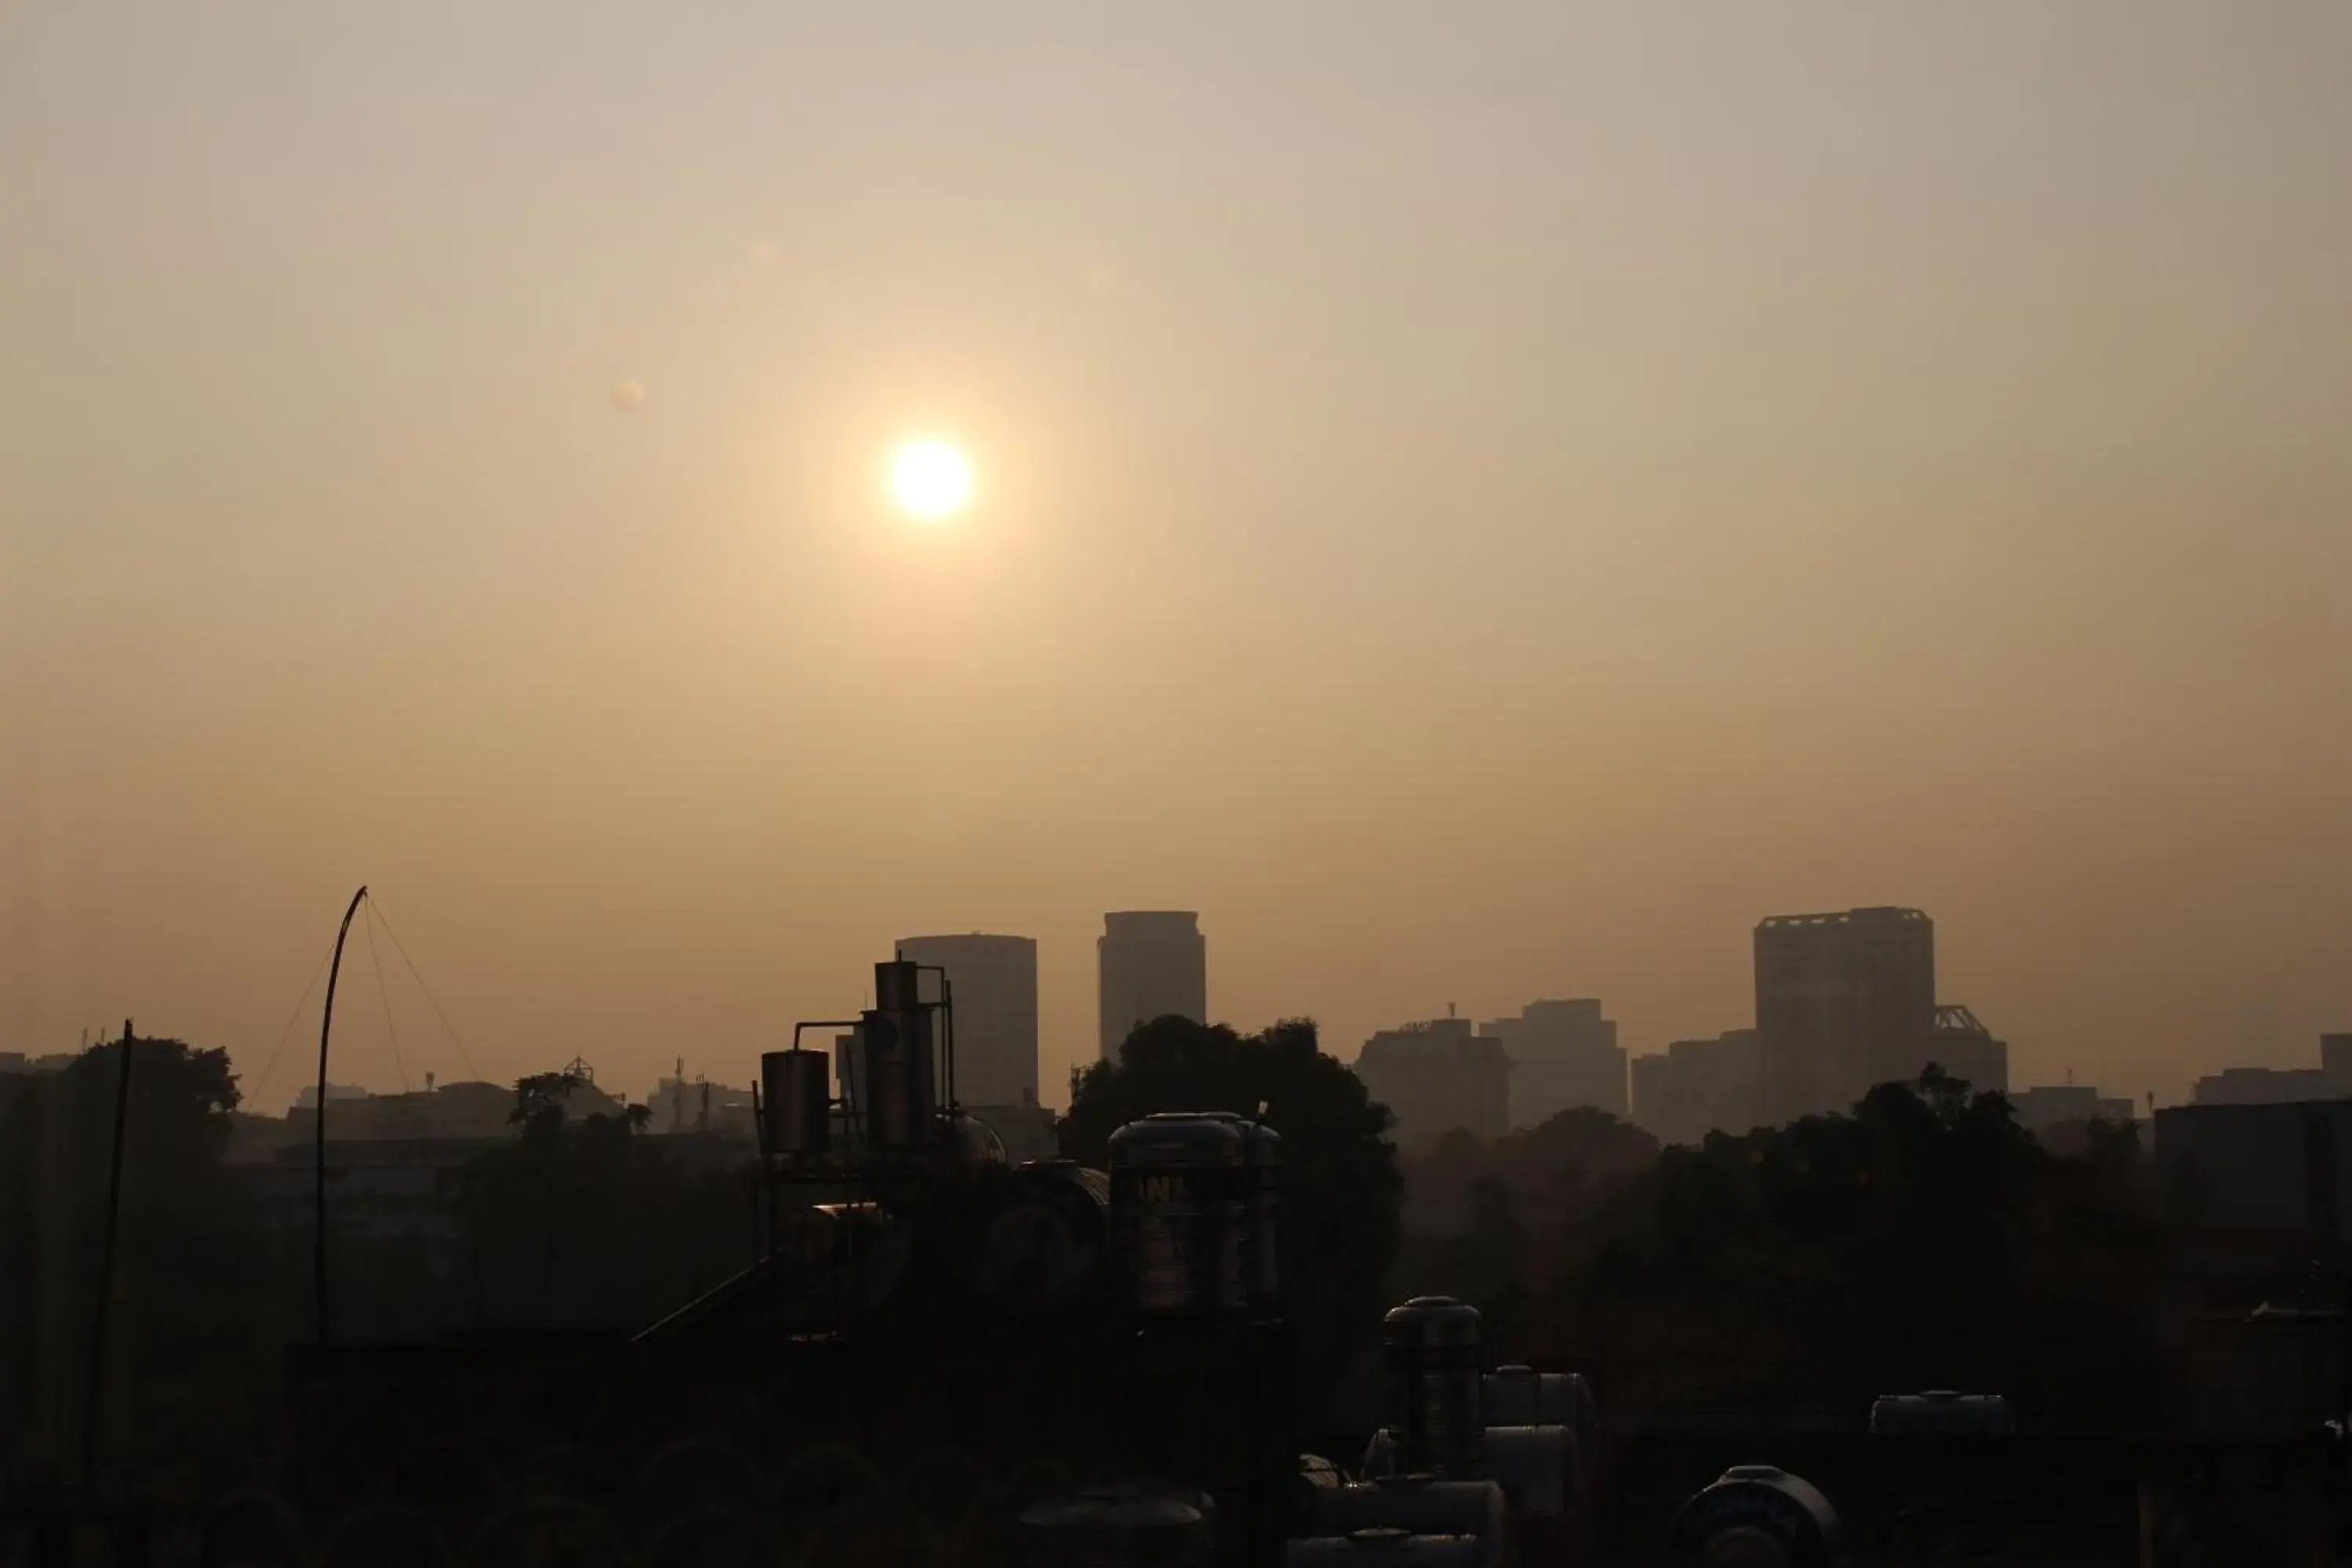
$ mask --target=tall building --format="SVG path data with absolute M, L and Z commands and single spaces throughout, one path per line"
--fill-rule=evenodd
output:
M 2009 1097 L 2018 1125 L 2034 1132 L 2066 1124 L 2102 1121 L 2127 1122 L 2135 1120 L 2135 1103 L 2127 1097 L 2105 1096 L 2095 1087 L 2066 1085 L 2028 1087 Z
M 1664 1052 L 1636 1058 L 1633 1064 L 1634 1122 L 1666 1144 L 1698 1145 L 1714 1131 L 1741 1135 L 1764 1122 L 1763 1074 L 1758 1035 L 1753 1029 L 1738 1029 L 1713 1037 L 1672 1042 Z
M 2352 1094 L 2352 1033 L 2326 1033 L 2320 1037 L 2321 1071 L 2336 1084 L 2342 1086 L 2346 1093 Z
M 1511 1060 L 1499 1041 L 1474 1034 L 1471 1020 L 1451 1017 L 1410 1025 L 1375 1034 L 1363 1046 L 1353 1068 L 1373 1100 L 1386 1105 L 1396 1119 L 1390 1136 L 1400 1148 L 1427 1145 L 1459 1129 L 1484 1139 L 1496 1138 L 1508 1130 Z
M 1207 1023 L 1205 939 L 1192 911 L 1124 911 L 1105 914 L 1105 932 L 1098 938 L 1099 1047 L 1103 1059 L 1113 1059 L 1136 1026 L 1171 1015 Z
M 896 943 L 900 958 L 942 969 L 952 986 L 957 1095 L 966 1106 L 1018 1107 L 1037 1104 L 1039 1082 L 1038 984 L 1035 940 L 1023 936 L 974 934 L 908 937 Z M 920 975 L 922 999 L 939 999 L 937 975 Z
M 1500 1041 L 1512 1064 L 1508 1123 L 1515 1127 L 1532 1127 L 1570 1108 L 1592 1107 L 1622 1118 L 1627 1113 L 1627 1056 L 1617 1041 L 1617 1023 L 1603 1016 L 1601 1002 L 1593 999 L 1538 1000 L 1524 1006 L 1518 1016 L 1490 1020 L 1478 1031 L 1481 1036 Z
M 2352 1102 L 2216 1103 L 2166 1108 L 2154 1112 L 2154 1160 L 2160 1191 L 2176 1191 L 2200 1224 L 2220 1227 L 2316 1231 L 2342 1237 L 2352 1215 L 2352 1160 L 2344 1156 L 2352 1146 Z
M 1864 908 L 1838 912 L 1769 917 L 1754 932 L 1754 973 L 1768 1117 L 1775 1122 L 1850 1109 L 1877 1083 L 1915 1079 L 1930 1058 L 1936 1016 L 1933 923 L 1921 910 L 1895 908 Z
M 2008 1045 L 1996 1037 L 1964 1005 L 1947 1005 L 1937 1007 L 1928 1056 L 1948 1076 L 1966 1082 L 1974 1092 L 2007 1095 L 2009 1086 Z
M 2324 1069 L 2242 1068 L 2227 1068 L 2220 1073 L 2197 1079 L 2192 1085 L 2192 1103 L 2199 1106 L 2287 1104 L 2347 1098 L 2347 1090 Z

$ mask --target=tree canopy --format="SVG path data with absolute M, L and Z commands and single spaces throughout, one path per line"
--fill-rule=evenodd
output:
M 2018 1126 L 2007 1101 L 1931 1069 L 1915 1085 L 1882 1084 L 1851 1111 L 1664 1151 L 1654 1169 L 1591 1216 L 1571 1245 L 1550 1313 L 1578 1343 L 1609 1357 L 1660 1403 L 1815 1404 L 1860 1410 L 1878 1393 L 1937 1386 L 2004 1393 L 2053 1420 L 2114 1420 L 2144 1405 L 2157 1379 L 2142 1310 L 2158 1233 L 2142 1203 L 2126 1131 L 2113 1134 L 2098 1161 L 2058 1160 Z

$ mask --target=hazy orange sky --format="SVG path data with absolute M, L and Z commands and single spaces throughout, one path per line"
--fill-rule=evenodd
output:
M 2011 1040 L 2015 1083 L 2077 1079 L 2169 1100 L 2223 1061 L 2305 1066 L 2352 1003 L 2352 6 L 2340 0 L 1361 5 L 98 4 L 0 7 L 0 1048 L 52 1051 L 119 1019 L 230 1050 L 256 1083 L 354 884 L 372 882 L 485 1075 L 509 1078 L 580 1054 L 634 1093 L 670 1062 L 741 1080 L 795 1019 L 851 1010 L 893 935 L 982 928 L 1040 938 L 1048 1089 L 1094 1039 L 1093 938 L 1105 908 L 1197 907 L 1209 934 L 1213 1011 L 1241 1026 L 1312 1013 L 1343 1057 L 1375 1026 L 1597 994 L 1636 1051 L 1750 1018 L 1749 929 L 1768 912 L 1906 902 L 1937 919 L 1942 987 Z M 939 529 L 893 515 L 876 488 L 890 444 L 918 429 L 955 435 L 980 467 L 979 507 Z M 338 1079 L 399 1079 L 363 949 L 345 981 Z M 465 1070 L 413 987 L 394 978 L 404 1072 Z M 282 1107 L 304 1075 L 316 1000 L 257 1099 Z

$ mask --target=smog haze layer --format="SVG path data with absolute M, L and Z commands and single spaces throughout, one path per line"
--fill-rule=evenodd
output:
M 1094 1047 L 1094 937 L 1107 908 L 1201 910 L 1219 1018 L 1314 1014 L 1342 1057 L 1375 1026 L 1599 994 L 1638 1051 L 1750 1019 L 1749 931 L 1767 913 L 1903 902 L 1937 919 L 1942 989 L 2011 1041 L 2013 1083 L 2077 1079 L 2168 1100 L 2224 1062 L 2305 1066 L 2321 1027 L 2352 1028 L 2352 11 L 2337 1 L 1916 4 L 770 7 L 281 4 L 13 6 L 0 27 L 0 1049 L 53 1052 L 118 1021 L 227 1048 L 255 1087 L 354 886 L 368 881 L 464 1040 L 463 1060 L 386 947 L 394 1046 L 363 948 L 345 966 L 338 1079 L 510 1078 L 582 1056 L 632 1094 L 672 1063 L 742 1081 L 795 1019 L 851 1011 L 894 935 L 986 929 L 1040 939 L 1047 1097 Z M 911 438 L 948 439 L 971 466 L 970 504 L 930 523 L 890 504 L 889 454 Z M 303 1076 L 317 994 L 256 1099 L 278 1110 Z

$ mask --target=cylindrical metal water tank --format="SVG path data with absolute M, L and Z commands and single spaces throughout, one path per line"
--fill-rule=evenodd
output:
M 1313 1530 L 1318 1535 L 1343 1536 L 1366 1529 L 1397 1529 L 1424 1535 L 1473 1537 L 1480 1543 L 1479 1561 L 1496 1563 L 1507 1554 L 1510 1537 L 1507 1509 L 1501 1489 L 1490 1480 L 1446 1480 L 1425 1475 L 1408 1475 L 1361 1484 L 1318 1489 Z
M 1482 1380 L 1478 1365 L 1479 1315 L 1475 1309 L 1448 1296 L 1419 1296 L 1388 1311 L 1382 1322 L 1390 1394 L 1389 1421 L 1402 1470 L 1462 1478 L 1478 1475 L 1483 1425 Z
M 1769 1465 L 1733 1466 L 1717 1480 L 1692 1497 L 1674 1519 L 1668 1533 L 1668 1560 L 1683 1568 L 1816 1568 L 1837 1559 L 1843 1530 L 1834 1510 L 1821 1492 L 1802 1479 Z
M 857 1087 L 865 1098 L 864 1110 L 869 1142 L 877 1147 L 897 1149 L 929 1143 L 935 1131 L 935 1100 L 930 1016 L 925 1009 L 892 1013 L 877 1009 L 866 1013 L 859 1031 L 859 1043 L 866 1067 Z
M 1021 1514 L 1020 1530 L 1024 1562 L 1030 1568 L 1194 1568 L 1208 1562 L 1213 1545 L 1209 1521 L 1199 1507 L 1171 1491 L 1139 1487 L 1115 1487 L 1037 1503 Z
M 2004 1436 L 2015 1430 L 2006 1397 L 1995 1394 L 1968 1394 L 1938 1390 L 1917 1394 L 1880 1396 L 1874 1404 L 1871 1415 L 1871 1431 L 1883 1436 Z
M 876 963 L 876 1010 L 887 1012 L 904 1012 L 916 1010 L 923 1005 L 919 994 L 920 966 L 912 961 L 892 960 Z
M 1281 1136 L 1271 1127 L 1235 1113 L 1218 1111 L 1195 1113 L 1234 1124 L 1244 1135 L 1246 1174 L 1243 1193 L 1247 1210 L 1243 1243 L 1242 1267 L 1246 1292 L 1253 1305 L 1271 1310 L 1279 1306 L 1278 1233 L 1281 1152 Z
M 1486 1374 L 1482 1384 L 1483 1415 L 1487 1426 L 1561 1425 L 1570 1427 L 1580 1444 L 1589 1442 L 1598 1430 L 1597 1406 L 1586 1380 L 1580 1373 L 1538 1373 L 1524 1364 L 1508 1364 Z
M 1277 1131 L 1259 1121 L 1244 1123 L 1246 1158 L 1250 1175 L 1249 1220 L 1246 1271 L 1248 1294 L 1255 1305 L 1270 1310 L 1279 1305 L 1278 1227 L 1282 1141 Z
M 938 1118 L 940 1139 L 949 1149 L 956 1169 L 969 1175 L 984 1170 L 1010 1168 L 1010 1162 L 1001 1136 L 986 1121 L 955 1111 L 941 1113 Z
M 1245 1207 L 1242 1189 L 1245 1158 L 1244 1138 L 1233 1121 L 1213 1116 L 1164 1112 L 1122 1126 L 1108 1140 L 1114 1243 L 1122 1295 L 1128 1306 L 1152 1315 L 1206 1316 L 1238 1310 L 1246 1300 L 1241 1264 Z
M 1286 1519 L 1287 1533 L 1297 1534 L 1311 1531 L 1319 1510 L 1318 1494 L 1349 1485 L 1346 1477 L 1331 1460 L 1318 1455 L 1303 1454 L 1298 1457 L 1297 1470 L 1291 1486 Z
M 1518 1513 L 1536 1518 L 1562 1518 L 1576 1495 L 1578 1447 L 1573 1432 L 1564 1425 L 1487 1426 L 1483 1435 L 1483 1465 L 1485 1476 L 1499 1484 L 1510 1507 Z
M 761 1140 L 769 1153 L 797 1154 L 823 1152 L 830 1147 L 829 1059 L 824 1052 L 795 1048 L 761 1054 Z
M 1368 1528 L 1342 1536 L 1296 1538 L 1285 1544 L 1284 1568 L 1318 1568 L 1322 1565 L 1338 1565 L 1341 1568 L 1481 1568 L 1480 1542 L 1469 1537 L 1419 1534 L 1395 1528 Z
M 992 1183 L 978 1199 L 969 1227 L 964 1281 L 975 1299 L 987 1307 L 1015 1316 L 1066 1311 L 1091 1300 L 1101 1279 L 1108 1237 L 1108 1183 L 1106 1174 L 1064 1161 L 1022 1165 Z

